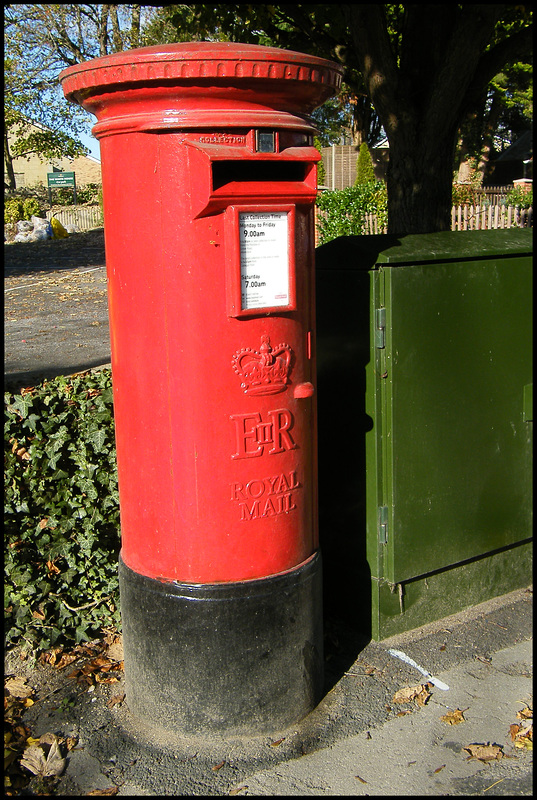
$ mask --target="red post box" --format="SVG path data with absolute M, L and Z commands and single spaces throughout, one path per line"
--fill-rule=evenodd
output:
M 308 114 L 339 88 L 342 68 L 325 60 L 298 53 L 252 45 L 198 42 L 151 47 L 115 54 L 69 68 L 60 75 L 65 96 L 97 116 L 94 132 L 101 144 L 106 252 L 122 538 L 120 584 L 128 706 L 134 715 L 178 731 L 247 733 L 275 730 L 297 721 L 319 701 L 323 677 L 321 567 L 316 520 L 315 336 L 313 274 L 317 150 L 313 146 L 314 129 Z

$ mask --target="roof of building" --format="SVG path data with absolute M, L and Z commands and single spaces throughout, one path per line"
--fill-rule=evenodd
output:
M 495 161 L 523 161 L 532 158 L 533 153 L 532 142 L 532 129 L 526 131 L 519 137 L 496 158 Z

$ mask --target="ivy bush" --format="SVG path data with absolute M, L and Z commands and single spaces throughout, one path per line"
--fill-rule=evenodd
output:
M 381 181 L 371 181 L 359 185 L 335 191 L 326 191 L 320 194 L 317 199 L 317 205 L 321 212 L 318 219 L 319 245 L 323 244 L 337 237 L 347 235 L 359 235 L 366 232 L 366 214 L 377 214 L 379 229 L 387 225 L 387 195 L 385 183 Z
M 120 545 L 119 526 L 119 507 L 113 417 L 113 399 L 110 369 L 68 377 L 59 377 L 17 394 L 5 393 L 5 539 L 6 543 L 5 578 L 5 625 L 7 646 L 20 645 L 35 652 L 47 649 L 56 644 L 78 643 L 95 637 L 105 627 L 118 626 L 120 621 L 117 564 Z

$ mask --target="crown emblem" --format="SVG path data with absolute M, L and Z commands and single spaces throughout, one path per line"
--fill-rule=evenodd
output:
M 275 349 L 270 346 L 270 337 L 266 334 L 261 336 L 261 344 L 259 350 L 253 350 L 249 348 L 244 348 L 234 354 L 232 361 L 233 368 L 241 379 L 241 387 L 246 394 L 255 395 L 265 395 L 274 394 L 284 391 L 289 377 L 292 354 L 292 348 L 287 344 L 279 344 Z

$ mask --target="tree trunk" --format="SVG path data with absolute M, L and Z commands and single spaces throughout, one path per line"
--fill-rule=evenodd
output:
M 132 7 L 132 11 L 130 35 L 130 47 L 135 48 L 139 47 L 140 43 L 141 17 L 141 4 L 134 4 Z
M 387 174 L 388 216 L 388 233 L 399 235 L 405 233 L 420 233 L 451 230 L 452 186 L 452 159 L 456 138 L 454 134 L 447 135 L 432 148 L 428 142 L 420 143 L 419 138 L 396 137 L 390 142 L 389 159 Z
M 119 24 L 117 12 L 117 5 L 113 3 L 110 7 L 110 17 L 112 25 L 112 32 L 113 52 L 119 52 L 123 49 L 124 45 Z
M 390 153 L 387 180 L 389 232 L 396 234 L 442 231 L 450 229 L 450 218 L 453 162 L 458 128 L 464 118 L 465 100 L 479 88 L 482 92 L 494 74 L 489 74 L 495 64 L 485 60 L 485 68 L 481 59 L 503 7 L 490 4 L 459 6 L 455 4 L 405 4 L 403 27 L 398 55 L 389 36 L 389 27 L 384 4 L 355 4 L 341 6 L 351 34 L 365 85 L 389 139 Z
M 477 169 L 481 174 L 481 182 L 483 183 L 493 147 L 493 142 L 494 136 L 501 113 L 502 109 L 502 102 L 495 91 L 489 111 L 485 120 L 483 134 L 483 142 L 479 162 Z
M 13 164 L 13 160 L 9 148 L 8 134 L 5 128 L 4 135 L 4 160 L 7 177 L 7 182 L 5 182 L 5 187 L 10 191 L 15 191 L 16 187 L 16 182 Z

